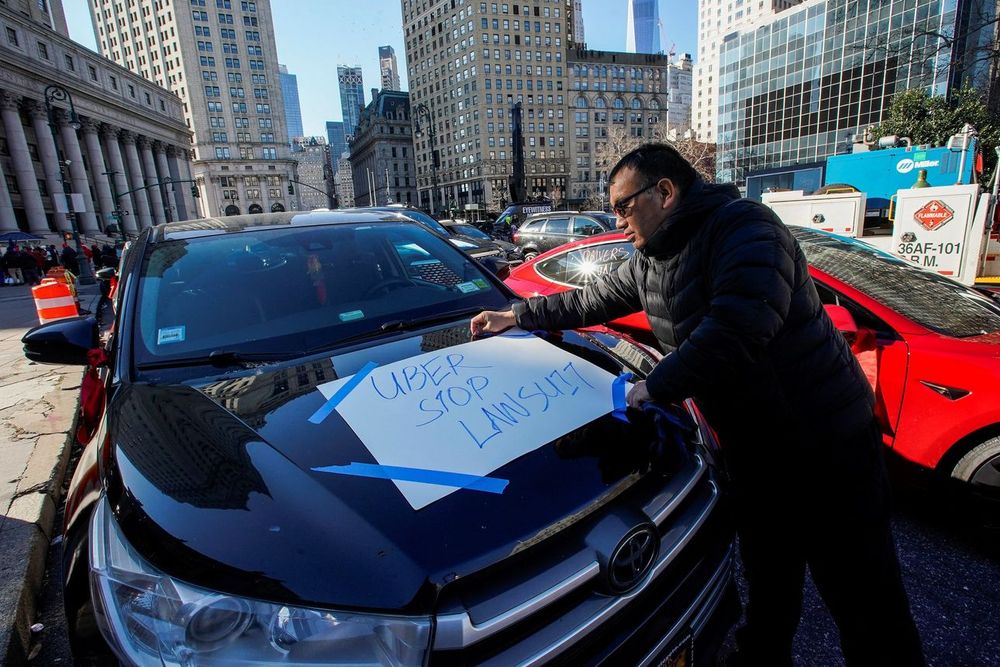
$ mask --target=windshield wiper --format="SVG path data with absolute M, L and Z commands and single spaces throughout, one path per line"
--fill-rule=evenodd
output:
M 233 350 L 215 350 L 205 355 L 138 364 L 137 369 L 144 370 L 187 367 L 203 365 L 210 365 L 221 368 L 237 365 L 260 362 L 281 361 L 303 356 L 304 353 L 300 351 L 264 352 L 259 353 L 241 352 Z
M 415 329 L 419 327 L 477 314 L 487 309 L 485 306 L 471 306 L 465 308 L 439 313 L 423 317 L 404 320 L 393 320 L 383 323 L 380 328 L 382 332 L 395 331 L 402 331 Z

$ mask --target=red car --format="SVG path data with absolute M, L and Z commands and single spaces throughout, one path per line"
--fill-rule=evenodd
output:
M 990 498 L 1000 497 L 1000 304 L 976 290 L 904 262 L 861 241 L 798 227 L 790 228 L 809 259 L 811 275 L 833 321 L 850 341 L 876 392 L 878 414 L 883 423 L 885 444 L 905 459 L 973 485 L 976 491 Z M 621 232 L 612 232 L 564 245 L 514 269 L 505 282 L 523 296 L 543 295 L 583 286 L 616 267 L 636 251 Z M 658 347 L 643 312 L 610 322 L 609 327 L 623 331 L 649 346 Z

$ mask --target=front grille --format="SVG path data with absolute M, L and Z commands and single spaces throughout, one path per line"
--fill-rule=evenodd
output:
M 636 665 L 665 638 L 680 632 L 708 604 L 710 588 L 728 585 L 731 530 L 719 510 L 720 495 L 711 469 L 700 456 L 694 456 L 642 506 L 643 514 L 657 526 L 661 548 L 651 571 L 635 589 L 620 595 L 608 594 L 597 553 L 570 536 L 528 550 L 492 576 L 482 577 L 475 584 L 444 598 L 444 610 L 438 613 L 431 665 L 567 663 L 573 665 L 609 661 Z

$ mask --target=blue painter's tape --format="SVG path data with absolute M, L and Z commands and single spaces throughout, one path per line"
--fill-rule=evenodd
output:
M 612 416 L 622 421 L 629 422 L 626 412 L 627 406 L 625 388 L 625 384 L 634 378 L 633 374 L 629 372 L 625 372 L 618 376 L 612 383 L 612 399 L 614 408 L 612 412 Z
M 312 424 L 319 424 L 336 409 L 337 405 L 359 384 L 377 367 L 377 363 L 370 361 L 357 372 L 353 377 L 343 384 L 327 402 L 308 419 Z
M 504 479 L 441 471 L 404 467 L 380 465 L 354 462 L 346 465 L 338 465 L 313 468 L 314 471 L 345 475 L 416 482 L 453 487 L 498 494 L 502 494 L 509 482 Z

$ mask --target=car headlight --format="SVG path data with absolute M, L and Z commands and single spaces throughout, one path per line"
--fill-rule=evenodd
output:
M 97 619 L 104 637 L 124 662 L 139 665 L 240 665 L 260 663 L 346 665 L 424 665 L 432 636 L 430 618 L 348 613 L 323 609 L 311 609 L 238 597 L 193 586 L 166 575 L 141 558 L 122 536 L 106 498 L 102 498 L 93 516 L 90 535 L 91 589 Z

